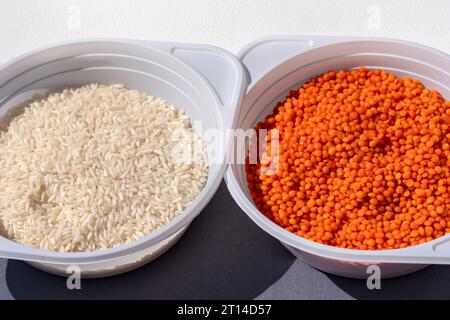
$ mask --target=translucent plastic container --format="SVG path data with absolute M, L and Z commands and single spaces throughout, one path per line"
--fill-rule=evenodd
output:
M 240 105 L 247 84 L 246 75 L 242 66 L 234 56 L 221 49 L 209 46 L 171 43 L 124 40 L 105 40 L 99 39 L 64 43 L 36 50 L 20 57 L 0 67 L 0 116 L 4 116 L 11 107 L 30 98 L 35 94 L 69 86 L 79 86 L 90 83 L 112 84 L 120 83 L 131 89 L 137 89 L 154 96 L 161 97 L 177 107 L 184 109 L 191 119 L 202 123 L 202 130 L 215 129 L 221 132 L 233 126 L 235 112 Z M 68 267 L 74 265 L 79 267 L 84 277 L 100 277 L 112 275 L 130 270 L 154 259 L 168 249 L 180 238 L 191 222 L 200 212 L 212 197 L 220 183 L 226 168 L 225 155 L 228 142 L 225 136 L 222 143 L 211 145 L 215 153 L 210 165 L 207 184 L 195 201 L 170 223 L 141 239 L 115 248 L 87 253 L 57 253 L 28 247 L 0 237 L 0 257 L 27 261 L 36 267 L 52 273 L 65 275 Z
M 403 41 L 384 39 L 365 39 L 287 36 L 289 37 L 273 37 L 257 40 L 246 47 L 239 53 L 238 57 L 248 70 L 251 82 L 239 112 L 237 127 L 244 129 L 249 129 L 271 112 L 278 101 L 282 101 L 291 89 L 296 88 L 313 77 L 331 70 L 350 69 L 362 66 L 387 70 L 401 77 L 406 76 L 418 79 L 427 87 L 439 90 L 446 99 L 450 99 L 450 56 L 436 50 L 420 45 Z M 249 194 L 245 177 L 244 165 L 230 164 L 226 174 L 226 179 L 229 190 L 236 201 L 249 217 L 265 231 L 282 242 L 285 247 L 297 257 L 311 266 L 329 273 L 352 278 L 367 278 L 367 266 L 378 265 L 381 269 L 381 277 L 386 278 L 403 275 L 423 268 L 430 264 L 450 264 L 450 234 L 427 243 L 403 249 L 377 251 L 344 249 L 321 244 L 302 238 L 285 230 L 269 220 L 256 208 Z M 246 146 L 236 146 L 241 149 Z

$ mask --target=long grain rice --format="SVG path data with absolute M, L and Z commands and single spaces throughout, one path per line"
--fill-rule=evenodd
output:
M 46 98 L 28 104 L 23 113 L 15 117 L 0 137 L 0 234 L 17 242 L 30 246 L 60 252 L 83 252 L 115 247 L 138 239 L 167 224 L 183 211 L 198 195 L 206 184 L 208 172 L 208 166 L 205 148 L 201 140 L 194 132 L 186 115 L 164 101 L 134 90 L 129 90 L 120 85 L 106 86 L 94 84 L 51 94 Z M 186 157 L 193 150 L 194 156 Z

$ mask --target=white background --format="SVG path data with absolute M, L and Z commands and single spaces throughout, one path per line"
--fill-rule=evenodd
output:
M 0 0 L 0 62 L 37 47 L 63 40 L 90 37 L 120 37 L 204 43 L 220 46 L 235 53 L 247 43 L 261 36 L 281 34 L 375 36 L 399 38 L 419 42 L 450 53 L 450 0 L 121 0 Z

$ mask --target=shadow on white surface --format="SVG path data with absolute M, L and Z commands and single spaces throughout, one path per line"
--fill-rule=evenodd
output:
M 450 266 L 434 265 L 414 273 L 396 278 L 381 280 L 381 290 L 369 290 L 366 285 L 366 281 L 343 278 L 329 275 L 329 279 L 338 287 L 352 297 L 358 299 L 382 299 L 394 300 L 437 299 L 450 299 Z

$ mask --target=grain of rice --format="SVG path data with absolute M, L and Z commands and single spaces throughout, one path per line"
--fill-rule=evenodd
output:
M 5 131 L 0 134 L 0 234 L 14 241 L 34 247 L 61 252 L 83 252 L 115 247 L 139 239 L 170 222 L 185 209 L 199 194 L 207 182 L 208 168 L 205 145 L 194 132 L 186 115 L 164 101 L 134 90 L 129 90 L 120 85 L 107 86 L 92 84 L 80 88 L 63 90 L 27 104 L 23 112 L 13 118 Z M 194 150 L 195 154 L 191 163 L 179 163 L 186 153 Z

